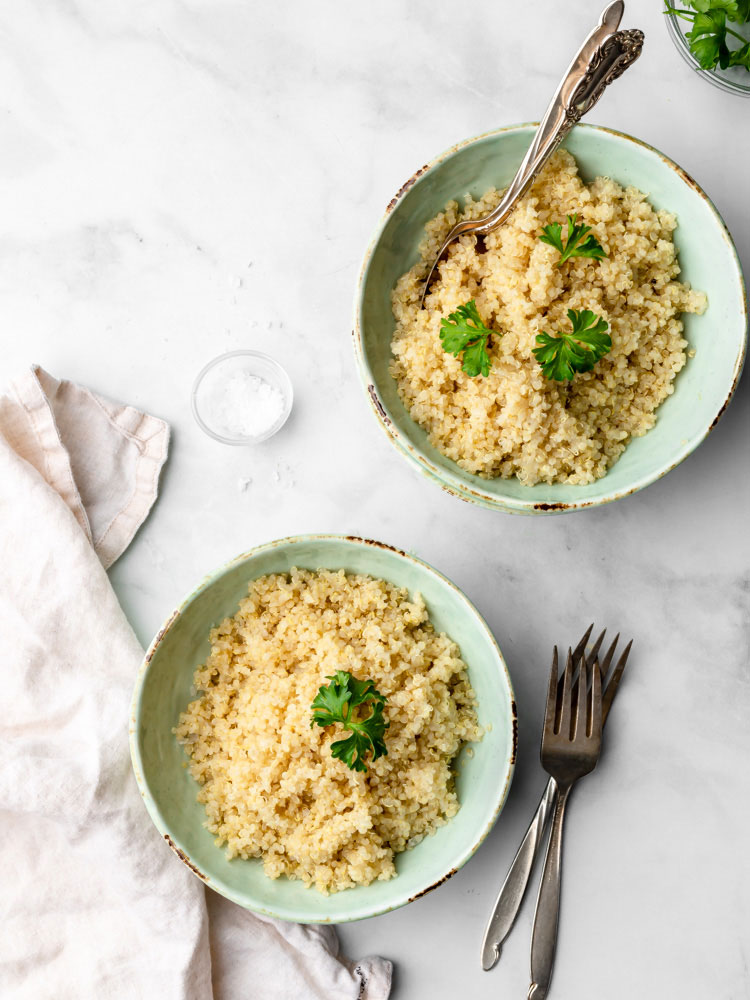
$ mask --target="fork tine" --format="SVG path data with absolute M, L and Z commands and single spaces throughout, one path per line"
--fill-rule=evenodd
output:
M 605 627 L 595 641 L 590 651 L 581 657 L 581 668 L 588 664 L 591 664 L 597 657 L 601 646 L 607 631 Z M 573 698 L 576 699 L 578 691 L 579 681 L 577 677 L 573 690 Z M 587 687 L 587 692 L 590 688 L 590 678 L 587 677 L 586 683 Z M 593 625 L 592 625 L 586 634 L 590 634 Z
M 604 682 L 607 676 L 615 650 L 621 634 L 618 632 L 606 653 L 600 664 L 600 669 L 602 682 Z
M 573 651 L 574 668 L 577 665 L 583 667 L 585 663 L 585 648 L 595 624 L 593 622 L 584 633 Z M 578 695 L 579 681 L 577 676 L 572 689 L 572 697 L 575 702 Z M 564 674 L 558 683 L 558 691 L 559 699 L 562 699 L 564 680 Z M 559 727 L 560 718 L 559 717 L 560 713 L 558 711 L 556 720 Z
M 584 655 L 581 659 L 577 684 L 577 697 L 574 691 L 573 698 L 576 702 L 576 708 L 573 721 L 573 729 L 572 738 L 577 739 L 581 730 L 585 737 L 587 733 L 588 672 L 587 667 L 587 659 Z
M 591 705 L 591 724 L 590 729 L 586 734 L 591 738 L 600 741 L 603 722 L 603 715 L 601 685 L 601 674 L 598 661 L 594 660 L 592 666 Z
M 616 665 L 613 673 L 607 685 L 602 701 L 602 718 L 605 722 L 610 710 L 626 665 L 633 642 L 632 638 L 628 643 L 620 657 Z
M 544 733 L 554 733 L 557 711 L 558 669 L 558 650 L 555 644 L 553 651 L 553 656 L 548 689 L 547 699 L 545 708 Z
M 606 627 L 601 633 L 594 643 L 591 650 L 587 655 L 587 661 L 592 662 L 597 657 L 601 646 L 607 631 Z
M 592 632 L 595 624 L 593 622 L 584 633 L 573 652 L 573 659 L 577 662 L 583 653 L 586 645 Z
M 560 722 L 558 732 L 562 734 L 567 734 L 570 739 L 572 731 L 572 695 L 574 664 L 572 652 L 569 646 L 564 676 L 564 680 L 560 716 Z

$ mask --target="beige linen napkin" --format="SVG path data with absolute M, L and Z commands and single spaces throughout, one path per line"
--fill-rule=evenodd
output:
M 0 610 L 2 705 L 0 728 L 0 920 L 0 997 L 22 1000 L 105 1000 L 122 997 L 149 1000 L 307 1000 L 385 1000 L 390 990 L 390 963 L 376 957 L 356 963 L 338 958 L 338 938 L 331 927 L 306 927 L 260 918 L 208 892 L 174 856 L 157 833 L 145 812 L 129 765 L 127 726 L 132 684 L 143 653 L 118 603 L 104 570 L 124 551 L 155 500 L 159 472 L 166 458 L 170 430 L 164 422 L 130 407 L 114 404 L 70 382 L 57 381 L 37 367 L 15 380 L 0 401 Z

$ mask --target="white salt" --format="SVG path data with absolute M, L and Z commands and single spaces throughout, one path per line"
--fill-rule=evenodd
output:
M 227 379 L 214 384 L 206 394 L 202 408 L 205 422 L 218 433 L 232 437 L 257 437 L 271 428 L 281 417 L 284 407 L 284 398 L 279 389 L 257 376 L 247 371 L 234 371 Z

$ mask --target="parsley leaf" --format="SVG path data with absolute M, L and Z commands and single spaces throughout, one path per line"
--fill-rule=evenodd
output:
M 315 724 L 325 727 L 339 722 L 351 735 L 330 745 L 332 756 L 343 761 L 349 769 L 366 772 L 365 755 L 370 752 L 373 761 L 388 753 L 383 737 L 390 724 L 382 717 L 386 698 L 379 694 L 371 680 L 359 680 L 346 671 L 339 670 L 326 678 L 332 682 L 320 688 L 311 706 L 313 715 L 310 725 L 311 729 Z M 371 708 L 371 714 L 366 718 L 359 718 L 359 713 L 353 714 L 353 710 L 364 704 Z
M 712 8 L 704 12 L 698 12 L 693 20 L 693 27 L 686 35 L 692 51 L 702 68 L 707 69 L 714 67 L 718 64 L 724 69 L 729 63 L 729 51 L 726 41 L 726 14 L 722 9 Z
M 591 227 L 584 224 L 577 224 L 577 214 L 567 216 L 567 238 L 564 248 L 562 241 L 562 223 L 553 223 L 543 228 L 542 233 L 538 238 L 543 242 L 555 247 L 560 253 L 559 267 L 568 259 L 572 257 L 580 257 L 598 259 L 602 259 L 608 256 L 596 238 L 592 235 L 587 236 L 585 240 L 580 242 L 585 235 L 590 232 Z
M 734 22 L 742 23 L 750 20 L 750 0 L 688 0 L 692 8 L 697 12 L 702 13 L 706 13 L 712 10 L 719 10 L 724 11 L 728 20 Z
M 456 357 L 463 352 L 462 369 L 468 376 L 475 377 L 480 374 L 485 377 L 490 373 L 491 361 L 486 349 L 489 337 L 494 333 L 500 334 L 485 326 L 479 314 L 475 301 L 472 299 L 445 318 L 441 318 L 440 337 L 444 350 Z
M 730 52 L 729 61 L 729 66 L 741 65 L 750 71 L 750 42 L 749 42 L 737 50 Z
M 578 311 L 570 309 L 567 314 L 573 328 L 571 333 L 558 332 L 554 337 L 544 332 L 536 336 L 536 341 L 540 346 L 532 350 L 541 367 L 546 378 L 558 381 L 571 381 L 576 373 L 589 371 L 600 358 L 611 350 L 611 338 L 606 332 L 608 328 L 608 323 L 589 310 Z
M 750 0 L 687 0 L 689 7 L 676 8 L 666 0 L 664 10 L 692 23 L 692 29 L 685 34 L 690 49 L 702 69 L 709 70 L 718 67 L 725 69 L 730 66 L 743 66 L 750 71 L 750 40 L 729 26 L 728 22 L 740 25 L 750 23 Z M 730 49 L 729 38 L 737 39 L 741 44 L 739 48 Z

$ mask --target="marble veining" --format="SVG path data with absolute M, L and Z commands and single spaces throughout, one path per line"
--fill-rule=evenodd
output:
M 632 996 L 730 1000 L 750 996 L 747 948 L 750 709 L 749 649 L 748 398 L 746 383 L 708 442 L 668 477 L 626 501 L 578 515 L 532 520 L 476 509 L 441 492 L 401 461 L 376 424 L 356 375 L 350 339 L 352 301 L 360 258 L 385 205 L 411 172 L 453 142 L 484 130 L 539 117 L 573 49 L 598 16 L 599 5 L 384 2 L 368 5 L 332 0 L 275 5 L 154 0 L 120 4 L 62 0 L 0 8 L 0 295 L 5 375 L 36 360 L 52 372 L 157 413 L 173 425 L 173 442 L 156 509 L 110 577 L 142 642 L 203 573 L 257 543 L 300 531 L 337 531 L 374 537 L 416 552 L 454 579 L 487 617 L 509 662 L 519 705 L 520 745 L 516 778 L 503 816 L 475 859 L 439 890 L 398 912 L 342 928 L 343 947 L 353 954 L 378 952 L 396 961 L 395 999 L 525 996 L 532 904 L 530 899 L 495 971 L 482 973 L 478 953 L 488 911 L 544 782 L 536 751 L 551 644 L 573 642 L 592 619 L 637 640 L 599 771 L 577 791 L 567 832 L 562 926 L 553 995 L 561 1000 L 631 1000 Z M 603 98 L 590 119 L 636 135 L 664 150 L 703 185 L 723 213 L 750 267 L 749 104 L 702 83 L 674 51 L 656 2 L 627 0 L 626 24 L 647 31 L 643 58 Z M 225 447 L 205 437 L 192 420 L 188 399 L 195 374 L 215 354 L 235 348 L 266 349 L 288 368 L 296 393 L 294 413 L 280 435 L 253 450 Z

